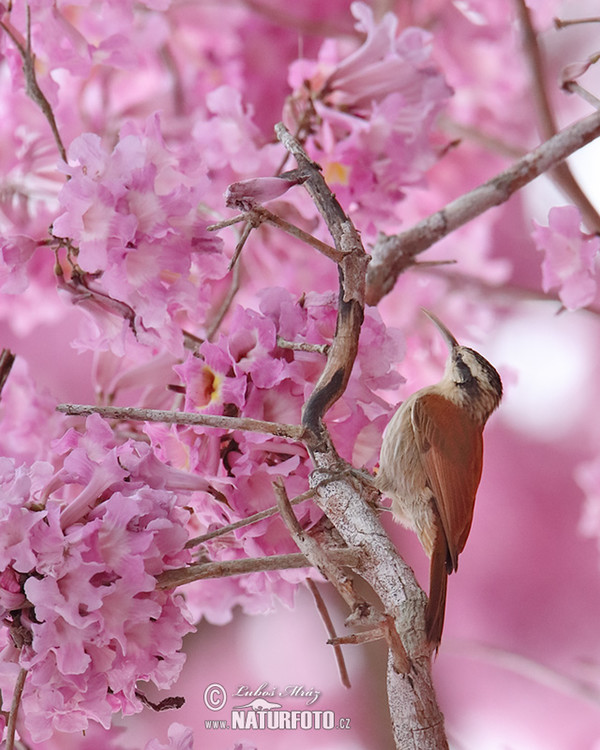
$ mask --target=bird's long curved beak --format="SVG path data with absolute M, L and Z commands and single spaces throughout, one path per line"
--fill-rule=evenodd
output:
M 423 313 L 433 322 L 440 332 L 445 340 L 450 351 L 459 346 L 458 342 L 446 326 L 432 313 L 425 308 L 421 308 Z

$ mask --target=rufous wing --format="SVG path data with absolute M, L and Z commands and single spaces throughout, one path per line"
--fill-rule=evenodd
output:
M 448 565 L 449 573 L 457 569 L 458 557 L 465 545 L 471 526 L 476 492 L 481 478 L 483 454 L 482 427 L 471 418 L 467 411 L 440 395 L 430 393 L 422 396 L 415 401 L 411 415 L 413 428 L 423 468 L 434 497 L 435 506 L 438 512 L 447 544 L 449 557 Z

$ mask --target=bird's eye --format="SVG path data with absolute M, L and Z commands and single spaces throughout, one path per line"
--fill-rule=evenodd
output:
M 467 365 L 461 359 L 457 359 L 456 364 L 457 377 L 456 381 L 458 385 L 465 385 L 472 381 L 473 377 L 471 371 Z

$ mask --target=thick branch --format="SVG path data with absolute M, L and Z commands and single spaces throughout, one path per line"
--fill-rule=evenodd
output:
M 490 208 L 506 202 L 513 193 L 562 161 L 568 156 L 600 136 L 600 111 L 570 126 L 527 154 L 510 167 L 485 183 L 448 204 L 445 208 L 419 222 L 405 232 L 391 236 L 382 235 L 373 249 L 371 263 L 368 270 L 366 299 L 368 304 L 375 305 L 393 288 L 399 275 L 414 262 L 414 258 L 444 237 Z
M 424 612 L 425 596 L 418 584 L 410 567 L 402 560 L 381 524 L 376 511 L 363 499 L 369 488 L 359 492 L 347 480 L 331 481 L 319 486 L 320 472 L 316 470 L 311 477 L 311 482 L 318 486 L 319 502 L 348 546 L 361 550 L 360 566 L 354 568 L 370 585 L 380 598 L 385 612 L 392 617 L 398 634 L 402 640 L 389 650 L 387 678 L 389 703 L 396 747 L 405 750 L 444 750 L 447 746 L 442 715 L 436 702 L 431 675 L 431 649 L 424 636 Z M 325 453 L 315 455 L 316 463 L 324 469 L 325 476 L 335 469 L 335 462 Z M 402 669 L 398 669 L 399 664 L 407 665 Z
M 358 341 L 364 316 L 365 275 L 369 258 L 365 252 L 357 231 L 324 180 L 318 165 L 311 161 L 302 147 L 280 122 L 275 128 L 278 138 L 297 161 L 299 169 L 308 176 L 303 184 L 325 221 L 341 259 L 338 263 L 340 286 L 336 331 L 323 372 L 305 406 L 303 414 L 303 423 L 314 435 L 318 442 L 324 443 L 327 439 L 322 424 L 322 418 L 328 410 L 343 394 L 349 379 L 358 348 Z
M 349 547 L 359 549 L 363 555 L 353 569 L 369 583 L 382 602 L 385 614 L 393 619 L 387 621 L 396 631 L 388 636 L 388 694 L 396 747 L 403 750 L 443 750 L 447 748 L 442 715 L 437 705 L 431 677 L 431 651 L 424 634 L 424 596 L 411 570 L 400 557 L 380 523 L 376 511 L 366 500 L 374 490 L 366 481 L 358 490 L 355 481 L 342 477 L 319 486 L 319 470 L 311 477 L 311 484 L 317 491 L 316 500 Z M 340 462 L 322 424 L 322 419 L 326 412 L 344 392 L 355 359 L 364 312 L 366 270 L 368 259 L 357 232 L 324 181 L 317 166 L 309 159 L 300 145 L 281 124 L 275 127 L 279 139 L 297 160 L 299 168 L 309 175 L 304 184 L 326 222 L 337 249 L 343 251 L 343 259 L 338 263 L 340 292 L 336 332 L 324 370 L 304 409 L 303 423 L 316 437 L 309 445 L 315 465 L 324 471 L 325 480 L 340 472 Z
M 129 407 L 120 407 L 68 404 L 60 404 L 56 407 L 59 412 L 69 415 L 78 416 L 85 416 L 96 413 L 105 418 L 126 421 L 164 422 L 169 424 L 192 425 L 197 425 L 230 430 L 242 430 L 265 433 L 298 441 L 303 439 L 306 430 L 301 426 L 270 422 L 261 420 L 194 413 Z

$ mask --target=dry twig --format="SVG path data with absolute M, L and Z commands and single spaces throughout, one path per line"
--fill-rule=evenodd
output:
M 188 583 L 209 578 L 220 578 L 259 572 L 314 567 L 305 555 L 301 553 L 280 554 L 256 558 L 243 558 L 234 560 L 216 561 L 196 563 L 184 567 L 166 571 L 157 576 L 157 588 L 169 590 Z M 356 550 L 348 549 L 329 549 L 332 559 L 339 565 L 352 565 L 357 563 L 359 554 Z
M 302 529 L 293 511 L 282 480 L 278 478 L 273 484 L 280 514 L 297 546 L 311 563 L 315 567 L 331 582 L 340 595 L 347 603 L 352 611 L 365 610 L 363 601 L 358 599 L 354 591 L 353 583 L 345 571 L 341 569 L 340 563 L 329 555 L 329 548 L 318 542 Z M 359 552 L 355 550 L 356 555 L 354 561 L 355 566 L 359 565 Z
M 250 516 L 191 539 L 185 544 L 186 548 L 197 546 L 231 532 L 273 516 L 279 513 L 279 506 L 277 505 L 254 514 Z M 290 504 L 294 505 L 309 499 L 314 496 L 316 490 L 312 489 L 304 493 L 289 500 Z
M 7 22 L 0 20 L 0 25 L 11 39 L 21 56 L 26 85 L 26 93 L 38 106 L 48 122 L 61 157 L 66 164 L 67 160 L 66 151 L 61 138 L 53 111 L 50 104 L 38 84 L 35 69 L 35 56 L 32 51 L 31 44 L 31 11 L 28 4 L 26 8 L 27 18 L 27 37 L 25 41 L 19 38 L 18 32 Z
M 317 609 L 326 629 L 329 637 L 327 642 L 333 646 L 334 653 L 342 685 L 347 688 L 351 687 L 350 680 L 340 643 L 336 642 L 337 638 L 333 622 L 327 608 L 322 596 L 316 584 L 311 578 L 307 578 L 306 583 L 314 598 Z
M 21 668 L 16 679 L 12 702 L 7 724 L 7 730 L 5 750 L 13 750 L 15 741 L 16 725 L 19 708 L 27 674 L 27 669 Z
M 128 407 L 119 407 L 73 404 L 59 404 L 56 408 L 59 412 L 73 416 L 86 416 L 96 413 L 105 418 L 123 421 L 135 421 L 158 422 L 183 425 L 196 425 L 229 430 L 243 430 L 264 433 L 295 440 L 302 440 L 306 432 L 302 426 L 270 422 L 261 420 L 195 413 Z

